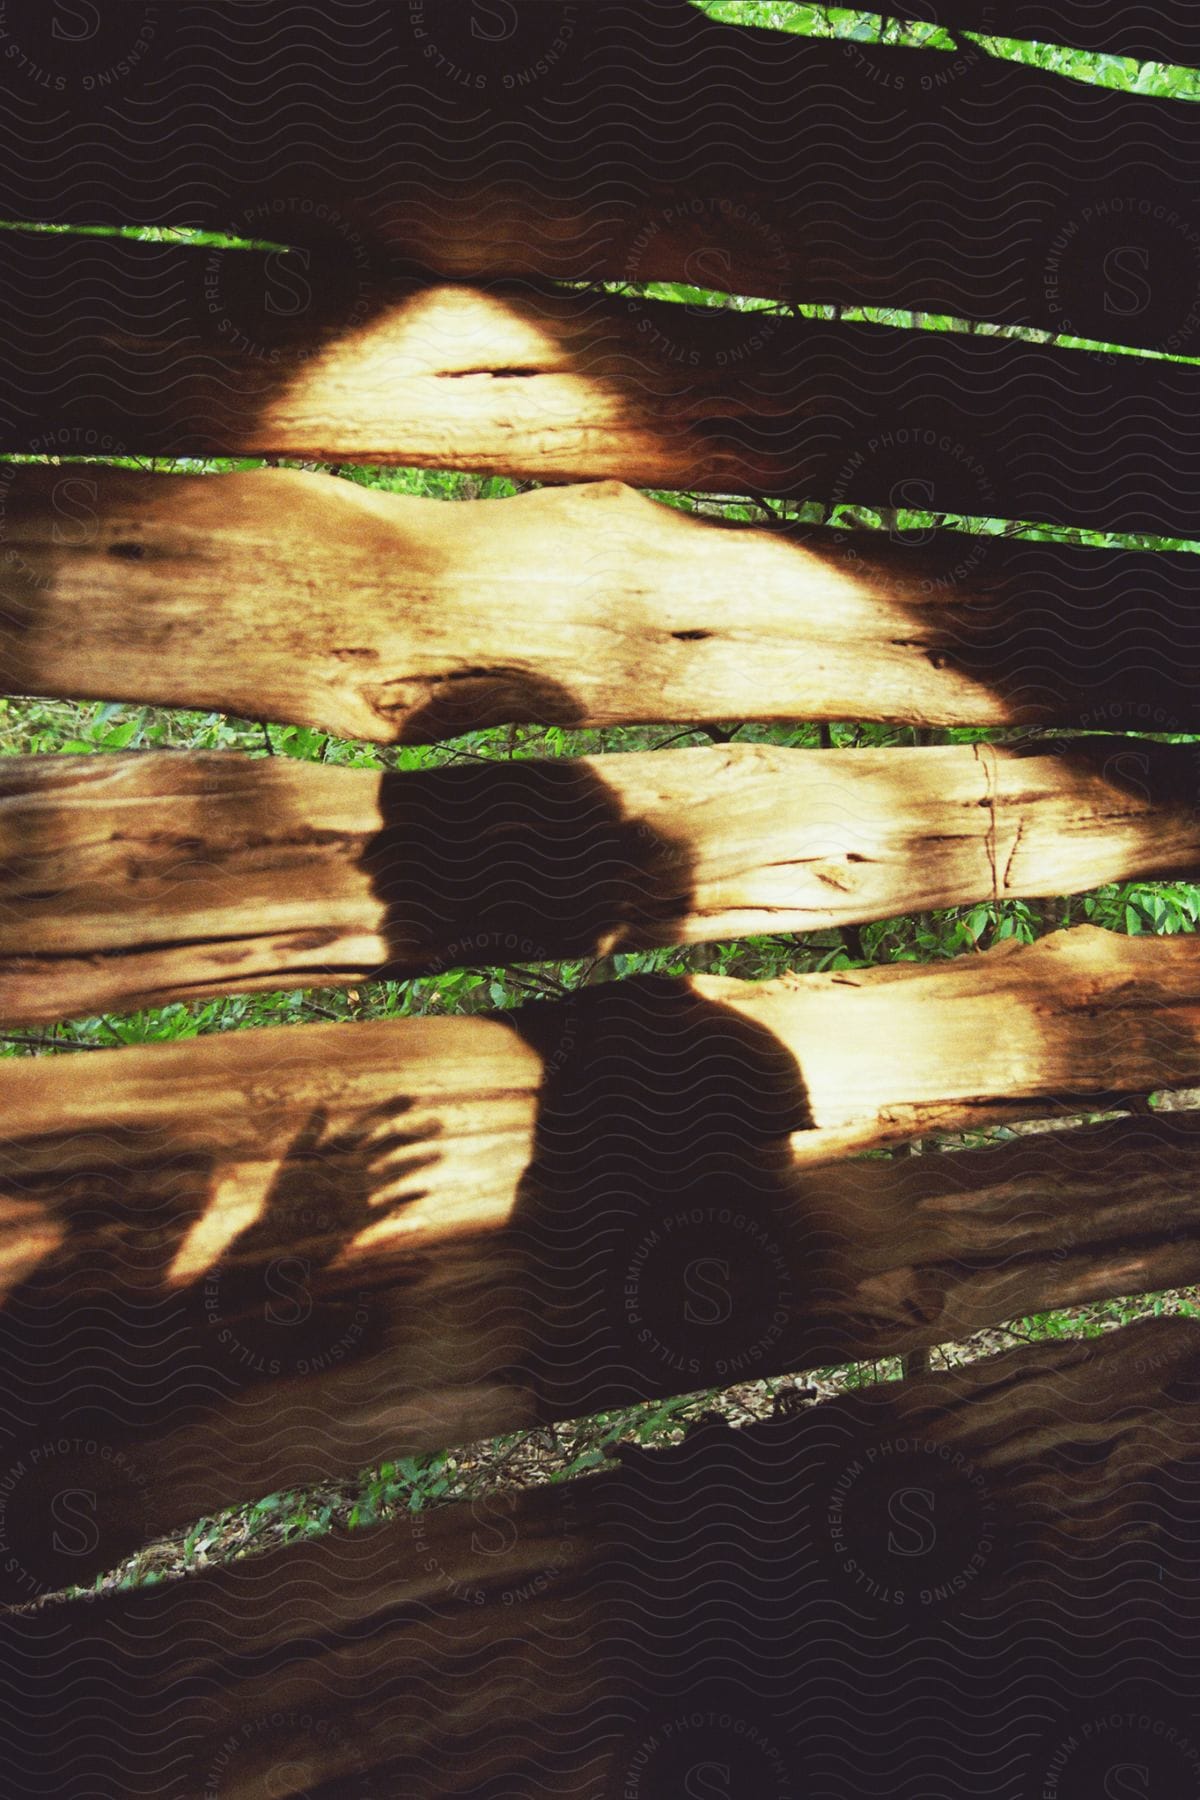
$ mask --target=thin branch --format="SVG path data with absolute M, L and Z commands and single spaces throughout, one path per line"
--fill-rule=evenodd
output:
M 751 493 L 749 497 L 775 524 L 787 523 L 787 515 L 777 510 L 776 506 L 765 497 L 756 493 Z
M 652 747 L 657 750 L 662 749 L 685 738 L 704 732 L 704 727 L 697 725 L 682 729 Z
M 562 983 L 541 975 L 534 971 L 519 971 L 508 965 L 499 965 L 506 979 L 537 994 L 560 998 L 568 991 Z M 472 970 L 473 973 L 486 974 L 484 970 Z
M 446 759 L 446 763 L 440 766 L 447 766 L 459 757 L 465 757 L 494 765 L 497 759 L 493 756 L 484 755 L 464 748 L 454 750 Z
M 12 1033 L 2 1033 L 0 1037 L 0 1042 L 32 1046 L 40 1048 L 60 1048 L 86 1050 L 103 1050 L 105 1046 L 88 1041 L 63 1037 L 44 1037 L 32 1034 Z

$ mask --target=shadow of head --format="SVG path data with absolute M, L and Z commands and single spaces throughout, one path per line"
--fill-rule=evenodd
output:
M 383 777 L 379 794 L 383 824 L 362 859 L 385 913 L 383 932 L 395 973 L 484 961 L 547 961 L 679 941 L 693 901 L 693 861 L 688 839 L 626 814 L 621 796 L 600 775 L 594 763 L 565 759 L 482 763 Z
M 546 726 L 567 726 L 587 723 L 587 706 L 560 683 L 541 674 L 534 668 L 498 662 L 489 665 L 450 670 L 441 677 L 427 677 L 431 685 L 427 700 L 406 712 L 396 742 L 422 744 L 498 725 L 513 723 Z

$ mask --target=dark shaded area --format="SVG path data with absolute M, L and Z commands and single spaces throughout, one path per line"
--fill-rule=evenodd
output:
M 573 1416 L 659 1392 L 677 1392 L 754 1377 L 780 1367 L 781 1347 L 793 1338 L 818 1244 L 797 1214 L 787 1175 L 789 1134 L 813 1126 L 803 1076 L 792 1054 L 770 1031 L 671 980 L 639 977 L 577 993 L 566 1008 L 528 1007 L 511 1016 L 515 1028 L 546 1062 L 532 1160 L 522 1182 L 511 1233 L 523 1256 L 531 1318 L 529 1356 L 516 1378 L 536 1392 L 544 1416 Z
M 700 1432 L 665 1453 L 632 1452 L 613 1488 L 606 1521 L 614 1579 L 626 1583 L 627 1632 L 613 1631 L 614 1665 L 644 1697 L 631 1740 L 659 1738 L 640 1793 L 662 1800 L 680 1791 L 677 1758 L 694 1772 L 709 1758 L 727 1771 L 725 1792 L 912 1800 L 977 1791 L 1023 1800 L 1049 1792 L 1079 1800 L 1121 1790 L 1186 1796 L 1200 1790 L 1200 1717 L 1194 1698 L 1200 1594 L 1200 1466 L 1192 1456 L 1150 1467 L 1153 1480 L 1122 1482 L 1103 1468 L 1114 1450 L 1078 1416 L 1078 1436 L 1062 1426 L 1079 1402 L 1078 1383 L 1068 1378 L 1036 1441 L 997 1453 L 997 1419 L 982 1392 L 967 1399 L 960 1429 L 937 1408 L 954 1381 L 939 1377 L 867 1390 L 778 1423 Z M 754 1787 L 765 1742 L 775 1746 L 786 1775 Z M 1194 1340 L 1173 1378 L 1197 1397 L 1197 1361 Z M 1154 1413 L 1140 1415 L 1138 1464 L 1154 1429 Z
M 1022 1351 L 992 1368 L 890 1383 L 742 1432 L 709 1423 L 666 1452 L 631 1451 L 618 1471 L 578 1485 L 573 1511 L 553 1490 L 521 1501 L 529 1548 L 566 1530 L 583 1559 L 502 1609 L 503 1559 L 480 1575 L 493 1607 L 423 1588 L 421 1554 L 405 1524 L 292 1550 L 145 1593 L 106 1597 L 86 1611 L 0 1619 L 0 1648 L 23 1696 L 0 1695 L 0 1729 L 10 1766 L 32 1771 L 27 1791 L 68 1792 L 84 1768 L 129 1794 L 191 1795 L 222 1753 L 243 1778 L 252 1765 L 279 1795 L 527 1796 L 572 1788 L 604 1800 L 676 1800 L 689 1792 L 750 1800 L 916 1800 L 986 1791 L 1004 1800 L 1088 1800 L 1125 1790 L 1185 1800 L 1200 1787 L 1200 1732 L 1194 1700 L 1200 1596 L 1198 1467 L 1187 1410 L 1197 1400 L 1196 1326 L 1162 1320 L 1097 1343 Z M 1058 1401 L 1029 1443 L 1027 1400 L 1050 1389 Z M 904 1580 L 872 1589 L 863 1576 L 890 1560 Z M 440 1555 L 479 1561 L 479 1550 L 440 1539 Z M 1162 1387 L 1143 1376 L 1161 1361 Z M 1178 1455 L 1161 1437 L 1178 1430 Z
M 980 718 L 998 695 L 1023 723 L 1095 731 L 1191 732 L 1200 727 L 1200 607 L 1196 604 L 1200 561 L 1194 554 L 1103 548 L 925 528 L 917 530 L 841 530 L 792 525 L 785 536 L 831 568 L 896 594 L 897 621 L 909 634 L 907 642 L 937 670 L 958 671 L 980 687 Z M 933 486 L 922 470 L 925 447 L 917 445 L 910 452 L 909 475 L 928 494 Z
M 1149 739 L 1101 735 L 1094 737 L 1052 739 L 1055 752 L 1084 771 L 1095 771 L 1109 787 L 1165 814 L 1175 812 L 1185 819 L 1200 812 L 1200 744 L 1165 744 Z M 1176 868 L 1156 864 L 1154 877 L 1163 881 L 1177 875 L 1190 876 L 1197 872 L 1197 857 L 1184 858 Z M 1046 742 L 1017 747 L 1033 754 L 1045 754 Z
M 370 241 L 390 241 L 411 266 L 591 279 L 679 280 L 786 299 L 891 305 L 1064 330 L 1110 342 L 1200 347 L 1197 108 L 1094 88 L 981 56 L 814 40 L 713 22 L 684 0 L 572 5 L 567 0 L 291 5 L 270 13 L 187 0 L 147 7 L 130 0 L 96 33 L 78 18 L 57 35 L 42 0 L 9 5 L 6 71 L 15 97 L 0 164 L 0 216 L 43 220 L 177 222 L 311 246 L 339 231 L 344 262 Z M 983 0 L 943 0 L 918 11 L 951 24 L 1193 63 L 1197 31 L 1186 7 L 990 6 Z M 701 205 L 698 229 L 671 230 L 682 193 Z M 154 32 L 132 56 L 133 24 L 149 13 Z M 693 154 L 701 142 L 708 174 L 697 189 Z M 504 208 L 523 193 L 520 223 Z
M 220 1156 L 173 1153 L 150 1132 L 107 1129 L 90 1159 L 71 1135 L 4 1144 L 4 1160 L 27 1171 L 18 1190 L 26 1203 L 44 1205 L 65 1231 L 62 1240 L 6 1298 L 0 1325 L 0 1605 L 21 1602 L 112 1568 L 176 1520 L 164 1517 L 157 1487 L 163 1436 L 267 1382 L 280 1391 L 280 1417 L 324 1371 L 377 1350 L 383 1321 L 370 1293 L 330 1272 L 336 1258 L 358 1232 L 421 1197 L 420 1174 L 439 1154 L 428 1133 L 404 1130 L 410 1101 L 401 1098 L 364 1112 L 348 1129 L 330 1132 L 323 1107 L 312 1110 L 275 1171 L 258 1216 L 187 1286 L 168 1278 L 191 1229 L 215 1200 Z M 401 1198 L 377 1204 L 382 1186 L 401 1181 Z

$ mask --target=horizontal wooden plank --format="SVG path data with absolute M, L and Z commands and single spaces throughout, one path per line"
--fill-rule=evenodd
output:
M 1088 1342 L 1033 1346 L 965 1369 L 867 1389 L 778 1422 L 697 1432 L 669 1451 L 635 1453 L 621 1472 L 418 1515 L 377 1530 L 323 1539 L 152 1589 L 0 1620 L 6 1670 L 0 1728 L 7 1763 L 33 1793 L 66 1791 L 67 1780 L 132 1795 L 403 1793 L 424 1800 L 447 1794 L 678 1794 L 678 1771 L 724 1767 L 738 1795 L 838 1791 L 850 1744 L 863 1800 L 923 1800 L 967 1765 L 1000 1800 L 1027 1800 L 1055 1759 L 1076 1774 L 1095 1735 L 1111 1758 L 1140 1748 L 1154 1772 L 1190 1776 L 1193 1738 L 1180 1693 L 1190 1693 L 1200 1584 L 1194 1534 L 1200 1326 L 1160 1319 Z
M 645 487 L 773 494 L 1200 538 L 1200 450 L 1190 424 L 1200 401 L 1200 366 L 1117 355 L 1109 358 L 990 336 L 780 317 L 769 330 L 739 313 L 507 284 L 369 285 L 354 300 L 302 269 L 313 298 L 308 308 L 284 310 L 268 288 L 269 256 L 239 251 L 212 299 L 204 249 L 112 240 L 74 240 L 7 233 L 0 282 L 11 299 L 15 323 L 0 347 L 0 449 L 12 452 L 250 453 L 499 472 L 553 482 L 612 476 Z
M 6 1457 L 24 1471 L 6 1501 L 9 1530 L 26 1533 L 27 1556 L 3 1577 L 19 1598 L 114 1563 L 148 1537 L 236 1499 L 354 1472 L 379 1460 L 672 1392 L 933 1344 L 1044 1307 L 1183 1284 L 1197 1278 L 1199 1117 L 1185 1113 L 1033 1138 L 987 1151 L 836 1163 L 831 1157 L 957 1123 L 995 1122 L 1198 1077 L 1200 1019 L 1194 942 L 1144 943 L 1080 929 L 1026 948 L 923 969 L 889 969 L 752 986 L 699 976 L 688 985 L 634 980 L 499 1018 L 417 1020 L 249 1033 L 2 1066 L 0 1368 Z M 49 1494 L 58 1479 L 97 1497 L 87 1555 L 55 1545 Z
M 13 1061 L 4 1070 L 9 1136 L 46 1130 L 50 1118 L 93 1149 L 109 1128 L 167 1130 L 179 1149 L 204 1147 L 219 1114 L 225 1154 L 275 1156 L 313 1106 L 327 1107 L 333 1124 L 358 1106 L 395 1100 L 399 1064 L 417 1094 L 440 1105 L 489 1094 L 508 1097 L 524 1151 L 534 1098 L 553 1074 L 556 1106 L 579 1103 L 580 1081 L 616 1080 L 596 1045 L 641 1031 L 665 1058 L 659 1098 L 668 1103 L 670 1057 L 692 1055 L 691 1026 L 710 1023 L 716 1035 L 758 1046 L 772 1075 L 770 1104 L 745 1116 L 755 1142 L 786 1142 L 799 1161 L 812 1165 L 936 1130 L 1004 1123 L 1058 1099 L 1073 1103 L 1200 1083 L 1196 1032 L 1200 949 L 1190 937 L 1145 940 L 1082 926 L 1026 946 L 1013 944 L 927 966 L 896 964 L 754 982 L 702 975 L 679 980 L 646 975 L 578 990 L 565 1000 L 475 1018 L 384 1020 L 212 1036 L 67 1060 L 38 1058 Z
M 347 737 L 416 743 L 510 721 L 568 725 L 849 717 L 947 725 L 1032 723 L 1095 729 L 1200 730 L 1199 558 L 941 533 L 906 534 L 729 527 L 658 505 L 617 482 L 536 491 L 508 501 L 441 505 L 288 469 L 215 477 L 153 475 L 94 468 L 10 466 L 0 479 L 0 686 L 11 692 L 209 707 L 248 717 L 318 725 Z
M 14 122 L 0 157 L 0 217 L 201 226 L 331 251 L 352 291 L 361 269 L 396 259 L 461 278 L 524 274 L 571 279 L 671 280 L 790 300 L 901 306 L 1195 353 L 1200 347 L 1200 228 L 1194 179 L 1200 124 L 1192 107 L 1088 87 L 986 58 L 812 40 L 712 23 L 684 0 L 595 5 L 538 0 L 480 31 L 472 0 L 370 13 L 333 1 L 314 18 L 294 9 L 265 40 L 251 14 L 216 18 L 205 0 L 174 0 L 139 38 L 148 7 L 132 4 L 83 40 L 58 37 L 33 17 L 11 27 Z M 1177 32 L 1196 28 L 1161 9 L 1097 9 L 1077 0 L 1048 39 L 1065 42 L 1086 13 L 1090 48 L 1144 40 L 1169 60 L 1193 62 Z M 984 31 L 1005 32 L 1033 8 L 978 7 Z M 278 271 L 277 305 L 304 307 L 305 281 Z
M 1084 891 L 1114 880 L 1187 876 L 1200 864 L 1200 763 L 1191 748 L 1100 736 L 1035 742 L 1024 750 L 987 744 L 831 753 L 750 744 L 574 759 L 460 765 L 400 774 L 227 753 L 116 753 L 85 757 L 13 757 L 0 762 L 0 1020 L 34 1022 L 120 1011 L 223 992 L 351 982 L 383 973 L 402 978 L 458 966 L 609 955 L 659 945 L 828 928 L 957 904 Z

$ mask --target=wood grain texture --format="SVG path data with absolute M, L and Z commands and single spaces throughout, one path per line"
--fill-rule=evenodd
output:
M 644 975 L 575 992 L 567 1000 L 476 1018 L 388 1020 L 221 1035 L 71 1059 L 11 1061 L 3 1071 L 10 1134 L 46 1127 L 48 1106 L 64 1132 L 105 1130 L 102 1121 L 141 1129 L 167 1125 L 180 1144 L 201 1145 L 215 1115 L 227 1122 L 229 1150 L 286 1139 L 289 1121 L 316 1104 L 335 1122 L 356 1104 L 390 1101 L 415 1078 L 414 1094 L 462 1098 L 485 1091 L 508 1093 L 523 1110 L 540 1086 L 540 1071 L 582 1070 L 595 1050 L 575 1034 L 643 1029 L 690 1053 L 688 1021 L 713 1020 L 733 1036 L 743 1033 L 780 1046 L 768 1136 L 788 1139 L 793 1154 L 810 1164 L 925 1133 L 1023 1117 L 1046 1100 L 1098 1098 L 1200 1084 L 1196 1030 L 1200 953 L 1189 937 L 1142 941 L 1083 926 L 1025 946 L 1013 944 L 927 966 L 896 964 L 754 982 L 702 975 L 679 980 Z
M 511 721 L 604 726 L 631 722 L 848 717 L 946 725 L 1019 723 L 1163 731 L 1200 729 L 1197 558 L 960 535 L 729 528 L 654 503 L 617 481 L 536 491 L 505 502 L 440 503 L 396 497 L 317 474 L 272 469 L 217 478 L 10 465 L 0 476 L 0 684 L 11 692 L 211 707 L 245 717 L 318 725 L 345 737 L 413 743 Z
M 802 932 L 978 901 L 1077 893 L 1113 881 L 1190 875 L 1200 864 L 1200 765 L 1192 749 L 1101 736 L 1012 747 L 985 744 L 833 753 L 744 745 L 380 774 L 282 758 L 131 752 L 72 758 L 8 758 L 0 767 L 0 1020 L 33 1022 L 120 1011 L 223 992 L 352 982 L 382 973 L 405 977 L 463 965 L 551 960 L 774 932 Z
M 783 317 L 747 336 L 747 314 L 512 283 L 469 284 L 386 280 L 350 287 L 305 265 L 310 305 L 283 307 L 269 285 L 273 253 L 229 251 L 215 299 L 202 247 L 94 239 L 73 241 L 10 233 L 3 261 L 15 316 L 33 322 L 0 345 L 1 450 L 19 452 L 107 447 L 142 455 L 278 454 L 309 460 L 408 464 L 505 474 L 555 482 L 610 476 L 644 487 L 793 496 L 887 508 L 918 499 L 921 510 L 1200 538 L 1200 452 L 1189 424 L 1200 401 L 1200 367 L 1178 362 L 1089 354 L 995 336 Z
M 9 1683 L 0 1696 L 0 1738 L 27 1791 L 56 1792 L 65 1775 L 134 1796 L 216 1793 L 467 1795 L 567 1791 L 606 1800 L 625 1786 L 666 1797 L 678 1768 L 710 1766 L 715 1749 L 741 1795 L 834 1790 L 851 1743 L 864 1800 L 918 1800 L 967 1763 L 1004 1800 L 1029 1796 L 1057 1744 L 1095 1718 L 1099 1676 L 1111 1718 L 1134 1698 L 1161 1750 L 1169 1726 L 1188 1742 L 1184 1704 L 1200 1586 L 1193 1526 L 1200 1433 L 1197 1324 L 1161 1319 L 1082 1343 L 1031 1346 L 957 1371 L 869 1388 L 781 1421 L 695 1434 L 668 1451 L 634 1453 L 621 1472 L 424 1514 L 377 1529 L 290 1548 L 154 1589 L 0 1620 Z M 913 1532 L 911 1506 L 918 1488 L 936 1531 Z M 905 1706 L 887 1705 L 902 1682 Z
M 820 41 L 711 22 L 684 0 L 595 5 L 546 0 L 496 15 L 485 36 L 471 0 L 441 0 L 435 15 L 406 6 L 365 15 L 351 3 L 287 15 L 268 39 L 237 8 L 214 14 L 203 0 L 177 0 L 154 15 L 147 44 L 128 62 L 145 11 L 124 9 L 79 43 L 31 22 L 14 31 L 12 73 L 22 122 L 5 141 L 0 187 L 4 218 L 200 225 L 323 251 L 349 279 L 391 260 L 471 279 L 524 273 L 569 279 L 668 280 L 787 300 L 904 307 L 1059 330 L 1194 353 L 1200 343 L 1195 182 L 1198 122 L 1188 106 L 1090 87 L 983 57 Z M 1186 5 L 1136 7 L 945 4 L 935 15 L 977 29 L 1194 63 L 1195 21 Z M 278 305 L 304 305 L 304 268 L 278 275 Z M 37 69 L 65 73 L 39 84 Z
M 984 1151 L 839 1163 L 846 1150 L 887 1145 L 943 1125 L 1004 1121 L 1198 1076 L 1200 1031 L 1194 944 L 1137 942 L 1081 929 L 1026 949 L 924 968 L 771 983 L 630 981 L 499 1019 L 420 1020 L 270 1031 L 4 1066 L 0 1182 L 6 1298 L 0 1328 L 6 1458 L 25 1469 L 6 1498 L 8 1527 L 27 1543 L 5 1591 L 20 1598 L 117 1562 L 149 1537 L 234 1500 L 350 1474 L 382 1459 L 669 1393 L 935 1343 L 1045 1307 L 1187 1283 L 1197 1275 L 1197 1116 L 1184 1113 L 1038 1137 Z M 61 1481 L 97 1497 L 88 1558 L 55 1547 L 50 1499 Z

